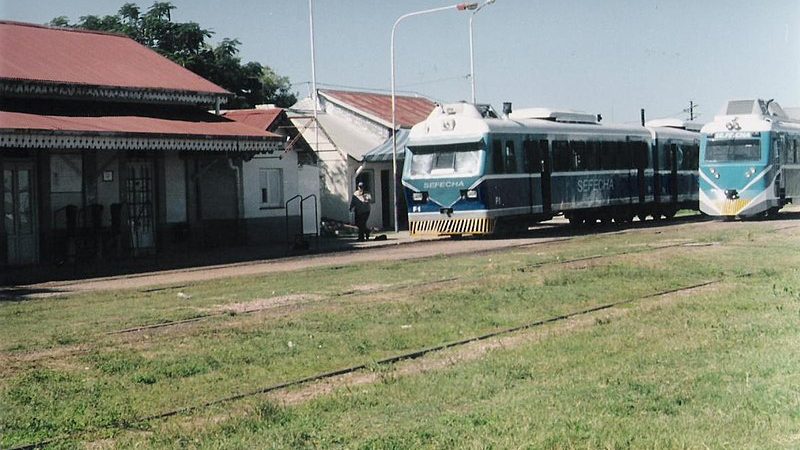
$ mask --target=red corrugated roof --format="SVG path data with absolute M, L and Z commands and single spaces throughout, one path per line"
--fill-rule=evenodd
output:
M 350 91 L 328 90 L 321 90 L 320 93 L 358 110 L 378 118 L 387 124 L 392 124 L 391 95 Z M 396 95 L 396 122 L 400 128 L 409 128 L 416 124 L 425 120 L 435 106 L 435 103 L 428 99 L 421 97 L 402 96 Z
M 203 120 L 184 118 L 169 119 L 143 116 L 108 116 L 90 117 L 36 114 L 23 112 L 0 111 L 0 129 L 9 130 L 24 130 L 62 132 L 80 132 L 92 134 L 121 134 L 183 136 L 201 137 L 250 138 L 268 138 L 283 139 L 276 134 L 260 130 L 235 121 L 219 118 L 210 114 Z
M 174 91 L 184 91 L 217 94 L 229 94 L 226 90 L 210 82 L 127 37 L 112 34 L 41 26 L 0 20 L 0 78 L 127 88 L 139 88 Z
M 262 130 L 268 130 L 283 111 L 283 109 L 277 108 L 272 108 L 268 109 L 257 109 L 235 110 L 231 110 L 224 113 L 224 116 L 228 118 Z

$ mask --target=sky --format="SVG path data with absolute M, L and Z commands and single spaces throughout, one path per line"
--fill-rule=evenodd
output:
M 497 0 L 473 16 L 476 96 L 479 103 L 491 103 L 499 111 L 504 101 L 513 102 L 514 108 L 545 107 L 570 109 L 603 115 L 605 122 L 638 123 L 642 107 L 648 119 L 688 116 L 683 112 L 691 101 L 698 105 L 699 121 L 711 121 L 729 99 L 773 98 L 783 106 L 800 106 L 800 0 Z M 456 4 L 451 0 L 313 0 L 317 88 L 368 89 L 389 92 L 391 84 L 390 41 L 392 26 L 399 17 L 407 13 Z M 238 38 L 243 62 L 256 61 L 289 78 L 299 98 L 309 95 L 312 76 L 308 0 L 173 0 L 173 21 L 193 21 L 214 32 L 212 44 L 226 38 Z M 398 24 L 395 35 L 396 91 L 421 94 L 439 102 L 470 101 L 469 11 L 449 10 L 407 18 Z M 125 0 L 0 0 L 1 19 L 44 24 L 61 15 L 76 23 L 81 16 L 115 14 Z M 129 0 L 145 11 L 154 1 Z

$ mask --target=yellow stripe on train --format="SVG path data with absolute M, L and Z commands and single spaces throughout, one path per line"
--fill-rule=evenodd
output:
M 409 223 L 409 231 L 411 236 L 418 236 L 461 235 L 469 235 L 490 234 L 494 231 L 495 219 L 485 218 L 467 218 L 463 219 L 447 219 L 425 220 L 411 220 Z
M 720 209 L 723 215 L 737 215 L 751 202 L 746 199 L 727 199 L 722 202 Z

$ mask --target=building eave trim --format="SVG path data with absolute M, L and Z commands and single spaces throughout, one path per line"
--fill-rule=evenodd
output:
M 124 102 L 179 105 L 214 105 L 218 99 L 222 105 L 233 95 L 229 93 L 221 93 L 145 88 L 105 86 L 76 84 L 41 82 L 35 82 L 27 80 L 0 79 L 0 95 L 9 97 L 38 98 L 62 98 L 72 100 L 82 100 Z
M 0 149 L 69 150 L 135 150 L 225 152 L 269 152 L 282 151 L 285 145 L 281 140 L 238 137 L 160 135 L 156 136 L 125 134 L 92 134 L 72 132 L 44 132 L 32 130 L 0 130 Z

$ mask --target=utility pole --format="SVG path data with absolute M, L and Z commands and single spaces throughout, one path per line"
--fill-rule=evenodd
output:
M 641 115 L 641 125 L 644 126 L 645 126 L 646 119 L 645 118 L 645 110 L 643 107 L 640 111 Z
M 689 108 L 682 110 L 690 115 L 689 116 L 690 121 L 692 121 L 697 117 L 694 112 L 694 110 L 700 105 L 694 104 L 692 100 L 690 100 L 689 104 Z

